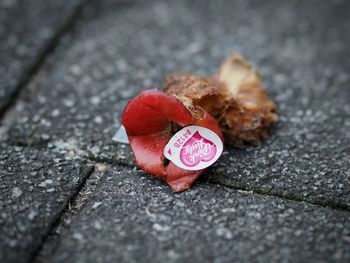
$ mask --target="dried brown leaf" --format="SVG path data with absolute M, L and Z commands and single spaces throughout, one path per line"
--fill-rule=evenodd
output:
M 190 108 L 197 105 L 200 106 L 208 112 L 215 117 L 219 116 L 225 108 L 225 104 L 224 97 L 222 97 L 223 90 L 220 90 L 220 86 L 215 83 L 215 80 L 197 76 L 186 73 L 175 73 L 167 76 L 165 80 L 164 89 L 165 92 L 173 95 L 183 102 L 188 108 Z
M 276 104 L 269 98 L 263 85 L 259 73 L 251 67 L 245 59 L 240 55 L 234 54 L 223 63 L 214 78 L 225 85 L 227 94 L 226 101 L 228 106 L 220 125 L 225 133 L 228 140 L 232 143 L 237 144 L 241 144 L 246 142 L 255 143 L 267 137 L 269 127 L 278 120 L 276 112 Z
M 238 146 L 242 146 L 246 143 L 257 143 L 267 137 L 269 127 L 278 120 L 275 103 L 269 98 L 263 85 L 259 73 L 251 67 L 245 59 L 240 54 L 234 54 L 225 61 L 220 67 L 217 73 L 211 77 L 201 77 L 185 73 L 179 73 L 170 75 L 166 78 L 164 88 L 166 93 L 174 95 L 179 99 L 187 106 L 200 106 L 215 117 L 224 133 L 228 144 Z

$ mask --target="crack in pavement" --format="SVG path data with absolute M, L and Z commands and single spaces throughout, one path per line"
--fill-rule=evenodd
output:
M 60 214 L 51 227 L 44 239 L 42 240 L 41 245 L 33 256 L 30 261 L 32 263 L 41 263 L 45 262 L 45 256 L 46 256 L 53 252 L 61 237 L 61 233 L 65 230 L 70 228 L 70 222 L 73 217 L 78 214 L 98 187 L 98 183 L 104 171 L 111 165 L 107 163 L 95 162 L 85 167 L 91 167 L 87 174 L 85 175 L 83 180 L 75 192 L 67 203 L 66 207 Z M 280 199 L 293 201 L 298 203 L 302 203 L 321 208 L 326 209 L 350 212 L 348 209 L 336 206 L 325 205 L 309 202 L 309 201 L 277 194 L 269 194 L 269 193 L 256 188 L 234 187 L 213 182 L 207 181 L 206 182 L 213 185 L 218 185 L 254 195 L 261 196 L 268 196 Z M 121 167 L 131 168 L 129 164 L 124 166 Z M 92 160 L 86 160 L 87 162 Z
M 236 180 L 230 180 L 221 178 L 215 179 L 215 175 L 210 175 L 210 168 L 205 172 L 204 172 L 203 176 L 199 177 L 199 181 L 206 182 L 212 184 L 239 190 L 250 192 L 261 195 L 278 197 L 279 198 L 299 202 L 303 202 L 312 205 L 320 206 L 321 207 L 350 212 L 350 209 L 346 205 L 336 202 L 334 202 L 326 198 L 317 200 L 312 199 L 313 194 L 309 194 L 306 196 L 302 196 L 296 193 L 288 193 L 285 191 L 275 189 L 272 193 L 272 188 L 262 187 L 258 187 L 250 186 L 246 183 L 242 183 Z M 85 154 L 76 160 L 82 161 L 86 164 L 91 164 L 100 163 L 109 165 L 114 166 L 119 166 L 131 169 L 135 169 L 136 165 L 130 165 L 130 163 L 126 161 L 119 160 L 115 160 L 108 158 L 100 158 L 96 156 L 91 152 L 85 149 L 79 149 L 79 151 L 83 151 Z M 47 142 L 42 141 L 32 144 L 28 144 L 16 142 L 10 145 L 16 146 L 20 146 L 29 147 L 40 149 L 46 149 L 50 141 Z
M 14 92 L 10 96 L 8 100 L 0 109 L 0 128 L 2 125 L 3 119 L 8 111 L 14 106 L 17 101 L 19 97 L 20 93 L 23 89 L 33 78 L 40 69 L 48 55 L 53 51 L 59 42 L 59 40 L 63 35 L 69 31 L 80 16 L 84 7 L 92 0 L 84 0 L 74 11 L 70 17 L 66 20 L 60 28 L 58 28 L 54 35 L 48 42 L 44 48 L 40 51 L 36 59 L 29 68 L 24 73 L 19 83 L 16 87 Z
M 39 254 L 47 240 L 60 223 L 62 217 L 66 212 L 68 210 L 71 203 L 74 202 L 89 178 L 93 174 L 94 170 L 94 166 L 90 165 L 85 165 L 87 166 L 82 166 L 82 172 L 81 170 L 82 178 L 81 182 L 77 187 L 75 192 L 73 192 L 68 201 L 65 207 L 50 224 L 49 228 L 46 234 L 41 240 L 40 244 L 36 250 L 34 252 L 30 258 L 28 262 L 34 262 L 35 259 Z
M 317 206 L 330 209 L 343 211 L 350 212 L 349 208 L 344 205 L 326 200 L 319 202 L 320 201 L 315 201 L 309 198 L 304 198 L 300 195 L 291 193 L 287 193 L 283 191 L 271 192 L 271 190 L 266 188 L 251 187 L 244 184 L 241 184 L 237 181 L 227 180 L 227 182 L 223 182 L 223 180 L 215 180 L 209 179 L 210 175 L 205 176 L 205 174 L 211 173 L 209 168 L 204 174 L 204 178 L 199 176 L 199 181 L 206 182 L 214 185 L 218 185 L 229 188 L 242 191 L 251 192 L 259 195 L 276 197 L 281 199 L 295 201 L 295 202 L 304 203 L 311 205 Z M 90 158 L 86 161 L 92 161 L 105 164 L 112 165 L 121 166 L 127 168 L 133 169 L 137 166 L 133 166 L 128 163 L 121 162 L 117 161 L 105 160 L 98 158 Z
M 60 240 L 61 234 L 65 230 L 70 228 L 70 224 L 71 220 L 74 216 L 78 215 L 81 210 L 89 199 L 91 194 L 95 191 L 98 186 L 98 183 L 102 176 L 106 166 L 102 164 L 95 164 L 93 169 L 80 189 L 80 190 L 68 203 L 67 208 L 62 212 L 60 217 L 57 222 L 52 228 L 50 232 L 41 247 L 33 258 L 31 262 L 40 263 L 46 262 L 45 257 L 53 252 L 57 244 Z
M 65 206 L 50 224 L 47 232 L 41 240 L 40 244 L 30 258 L 29 262 L 44 262 L 40 259 L 52 251 L 59 240 L 61 230 L 65 228 L 70 220 L 74 215 L 79 213 L 84 205 L 89 199 L 91 195 L 98 187 L 98 182 L 101 177 L 101 174 L 109 167 L 118 166 L 130 169 L 137 167 L 129 164 L 124 164 L 120 162 L 116 163 L 110 163 L 111 159 L 104 163 L 103 158 L 84 158 L 75 160 L 82 162 L 81 171 L 82 178 L 81 182 L 69 198 Z M 302 198 L 290 194 L 286 195 L 282 191 L 278 192 L 272 193 L 267 189 L 251 187 L 232 181 L 225 182 L 218 180 L 217 181 L 210 179 L 210 168 L 199 181 L 214 185 L 218 185 L 240 191 L 248 192 L 250 194 L 260 196 L 268 196 L 280 199 L 293 201 L 298 203 L 302 203 L 326 209 L 350 212 L 348 208 L 343 206 L 328 202 L 314 202 L 307 198 Z M 31 148 L 31 146 L 26 147 Z
M 279 191 L 271 192 L 271 189 L 254 187 L 249 186 L 245 184 L 242 184 L 236 181 L 230 180 L 221 180 L 223 179 L 216 180 L 210 179 L 206 179 L 205 182 L 212 184 L 230 188 L 233 189 L 238 190 L 255 193 L 255 194 L 267 196 L 271 196 L 286 200 L 289 200 L 301 203 L 305 203 L 311 205 L 318 206 L 323 208 L 327 208 L 335 210 L 350 212 L 349 208 L 343 204 L 332 202 L 326 199 L 319 201 L 315 201 L 310 198 L 304 197 L 295 193 L 288 193 L 285 191 Z M 308 196 L 312 196 L 310 193 Z

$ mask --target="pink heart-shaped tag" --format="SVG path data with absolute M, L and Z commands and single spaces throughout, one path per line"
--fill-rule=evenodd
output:
M 223 150 L 223 144 L 219 136 L 209 129 L 198 126 L 192 125 L 183 128 L 174 135 L 169 141 L 163 150 L 164 156 L 180 168 L 187 170 L 201 170 L 213 164 L 220 156 Z
M 211 141 L 205 138 L 197 131 L 183 146 L 180 152 L 180 160 L 187 166 L 191 167 L 195 166 L 201 162 L 201 161 L 206 162 L 208 162 L 214 158 L 216 154 L 217 148 L 216 150 L 216 145 Z

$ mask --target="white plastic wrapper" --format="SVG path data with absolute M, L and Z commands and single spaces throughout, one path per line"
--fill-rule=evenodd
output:
M 125 126 L 121 125 L 114 136 L 113 136 L 112 140 L 120 143 L 129 144 L 128 138 L 124 127 Z

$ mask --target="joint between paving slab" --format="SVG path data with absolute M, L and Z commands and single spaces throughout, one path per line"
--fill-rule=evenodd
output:
M 238 182 L 218 180 L 206 180 L 208 183 L 242 191 L 251 192 L 255 194 L 266 196 L 271 196 L 279 198 L 286 200 L 289 200 L 301 203 L 305 203 L 311 205 L 329 209 L 341 211 L 350 212 L 349 208 L 345 205 L 338 203 L 331 202 L 327 200 L 321 201 L 314 201 L 296 194 L 292 194 L 281 191 L 273 192 L 272 193 L 270 189 L 247 186 Z
M 329 200 L 325 200 L 315 201 L 311 199 L 297 194 L 287 193 L 282 191 L 278 191 L 272 192 L 271 189 L 264 188 L 260 188 L 243 184 L 237 181 L 227 180 L 223 180 L 222 178 L 219 180 L 211 179 L 214 177 L 210 177 L 206 182 L 217 185 L 234 189 L 248 192 L 252 192 L 259 195 L 271 196 L 287 200 L 291 200 L 297 202 L 301 202 L 321 207 L 326 208 L 342 211 L 350 212 L 349 207 L 344 204 L 338 203 L 333 202 Z M 115 160 L 106 158 L 99 158 L 93 155 L 88 151 L 86 151 L 87 155 L 83 162 L 88 165 L 99 163 L 115 166 L 120 166 L 125 167 L 130 169 L 134 169 L 136 167 L 128 162 L 124 162 L 119 160 Z M 46 148 L 49 142 L 40 142 L 31 144 L 21 143 L 13 143 L 13 145 L 25 147 L 37 148 L 39 149 Z
M 85 0 L 80 4 L 79 4 L 72 14 L 63 24 L 56 32 L 52 38 L 38 55 L 36 61 L 29 68 L 24 74 L 19 83 L 16 87 L 14 92 L 10 95 L 8 100 L 0 109 L 0 126 L 2 126 L 2 122 L 7 112 L 14 106 L 18 99 L 21 91 L 32 79 L 37 73 L 47 57 L 54 49 L 57 45 L 61 37 L 67 32 L 71 29 L 74 23 L 79 17 L 83 9 L 91 0 Z
M 35 149 L 39 149 L 37 150 L 43 149 L 47 149 L 48 147 L 48 142 L 44 141 L 40 141 L 33 143 L 28 143 L 21 141 L 15 141 L 8 140 L 10 141 L 5 141 L 10 145 L 16 147 L 21 147 Z
M 137 166 L 134 165 L 131 165 L 130 163 L 118 160 L 107 159 L 95 157 L 93 156 L 91 156 L 87 158 L 88 160 L 93 162 L 106 164 L 114 166 L 121 166 L 127 168 L 133 169 Z
M 30 262 L 40 262 L 40 255 L 45 252 L 45 246 L 47 246 L 51 249 L 55 247 L 57 240 L 55 237 L 55 232 L 58 227 L 62 226 L 65 217 L 71 217 L 72 213 L 70 209 L 70 204 L 75 204 L 78 208 L 75 213 L 79 212 L 81 208 L 94 190 L 95 190 L 97 186 L 93 189 L 89 189 L 89 195 L 84 195 L 84 190 L 88 184 L 93 174 L 98 173 L 103 173 L 107 165 L 117 165 L 129 168 L 134 168 L 130 164 L 126 165 L 120 162 L 116 163 L 105 162 L 101 159 L 97 160 L 98 158 L 91 159 L 87 158 L 84 163 L 89 169 L 82 173 L 85 173 L 81 182 L 70 198 L 65 207 L 57 217 L 50 227 L 49 230 L 43 239 L 40 245 L 31 258 Z M 304 203 L 310 205 L 317 206 L 321 208 L 341 211 L 350 212 L 346 206 L 336 205 L 330 203 L 310 202 L 312 201 L 296 196 L 286 195 L 282 193 L 272 193 L 268 190 L 254 187 L 248 187 L 238 183 L 234 184 L 230 181 L 225 183 L 221 181 L 205 180 L 206 182 L 214 185 L 218 185 L 240 191 L 245 191 L 255 195 L 275 197 L 284 200 L 289 200 L 300 203 Z
M 309 198 L 303 197 L 299 195 L 295 194 L 286 193 L 281 191 L 272 192 L 270 189 L 254 187 L 245 185 L 238 182 L 229 181 L 225 182 L 222 180 L 206 180 L 208 183 L 234 189 L 237 190 L 249 192 L 253 192 L 255 194 L 265 196 L 270 196 L 286 200 L 289 200 L 301 203 L 305 203 L 311 205 L 317 206 L 328 209 L 350 212 L 350 209 L 346 205 L 339 203 L 335 203 L 328 200 L 320 201 L 314 201 Z M 87 162 L 90 161 L 112 165 L 117 165 L 132 169 L 136 167 L 127 163 L 118 161 L 114 161 L 109 159 L 106 160 L 102 158 L 88 158 Z
M 66 212 L 69 208 L 70 204 L 75 200 L 83 188 L 86 184 L 86 183 L 93 173 L 94 173 L 95 167 L 91 165 L 85 165 L 87 166 L 83 166 L 82 171 L 83 177 L 80 184 L 78 186 L 69 199 L 65 207 L 57 216 L 50 225 L 49 228 L 48 232 L 46 234 L 42 239 L 39 246 L 38 247 L 34 252 L 30 258 L 31 259 L 27 262 L 35 262 L 35 261 L 37 257 L 40 253 L 43 247 L 47 240 L 60 223 L 62 217 Z
M 289 200 L 302 203 L 306 203 L 312 205 L 335 210 L 350 212 L 350 209 L 346 205 L 339 203 L 335 203 L 328 200 L 320 201 L 314 201 L 309 198 L 304 197 L 296 194 L 292 194 L 281 191 L 272 192 L 270 189 L 265 188 L 261 188 L 249 186 L 242 184 L 236 181 L 229 181 L 225 182 L 222 180 L 205 180 L 209 183 L 242 191 L 250 192 L 250 191 L 256 194 L 266 196 L 271 196 L 279 198 L 286 200 Z M 117 165 L 132 169 L 136 166 L 133 166 L 128 163 L 108 159 L 106 160 L 102 158 L 88 158 L 89 161 L 104 163 L 111 165 Z

